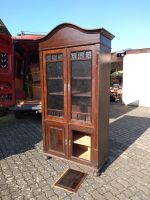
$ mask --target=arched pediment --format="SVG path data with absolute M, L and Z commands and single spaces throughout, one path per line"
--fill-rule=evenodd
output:
M 43 38 L 39 40 L 41 48 L 43 49 L 52 48 L 65 47 L 78 45 L 82 45 L 98 43 L 100 42 L 100 34 L 104 35 L 106 37 L 111 40 L 113 37 L 113 35 L 104 29 L 103 28 L 99 29 L 94 29 L 90 30 L 84 29 L 72 24 L 66 23 L 62 23 L 64 24 L 61 24 L 56 27 L 44 37 Z

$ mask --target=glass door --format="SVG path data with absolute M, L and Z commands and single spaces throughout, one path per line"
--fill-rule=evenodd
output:
M 70 86 L 69 95 L 69 100 L 70 106 L 69 104 L 70 112 L 70 120 L 74 120 L 79 121 L 90 123 L 92 122 L 92 79 L 93 75 L 92 62 L 93 62 L 92 57 L 93 54 L 91 46 L 90 47 L 86 46 L 88 47 L 80 47 L 69 49 L 69 55 L 70 59 L 69 64 L 69 82 Z
M 66 73 L 66 67 L 64 57 L 64 51 L 62 50 L 50 50 L 52 51 L 47 51 L 45 54 L 46 65 L 45 66 L 45 70 L 46 90 L 46 112 L 48 117 L 53 118 L 53 117 L 57 118 L 62 119 L 66 118 L 66 95 L 67 97 L 66 84 L 67 80 L 65 79 L 67 78 Z

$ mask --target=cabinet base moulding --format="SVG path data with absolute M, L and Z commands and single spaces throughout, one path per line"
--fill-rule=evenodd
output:
M 44 159 L 47 160 L 51 159 L 52 157 L 44 154 Z
M 86 168 L 90 170 L 91 173 L 92 171 L 93 176 L 97 177 L 101 175 L 102 171 L 102 168 L 108 163 L 109 159 L 107 160 L 101 164 L 98 168 L 96 168 L 92 166 L 86 165 L 82 163 L 79 163 L 78 161 L 78 164 L 82 167 L 84 168 L 82 169 Z M 44 153 L 44 156 L 45 160 L 54 159 L 64 160 L 65 161 L 71 164 L 77 164 L 77 162 L 76 161 L 72 160 L 69 159 L 69 160 L 65 158 L 50 154 L 46 153 Z

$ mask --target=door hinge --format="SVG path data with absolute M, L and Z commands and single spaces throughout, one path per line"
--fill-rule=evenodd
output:
M 71 140 L 69 140 L 69 146 L 71 146 Z
M 65 139 L 65 145 L 67 145 L 67 139 Z

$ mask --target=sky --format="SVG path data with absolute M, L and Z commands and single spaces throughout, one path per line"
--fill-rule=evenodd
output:
M 42 33 L 46 34 L 58 25 L 65 22 L 72 23 L 86 29 L 104 28 L 113 34 L 115 37 L 112 41 L 112 52 L 121 50 L 126 49 L 133 49 L 150 48 L 150 0 L 26 0 L 22 1 L 18 0 L 0 0 L 0 17 L 5 24 L 12 35 L 16 35 L 22 31 L 29 31 L 26 33 Z

